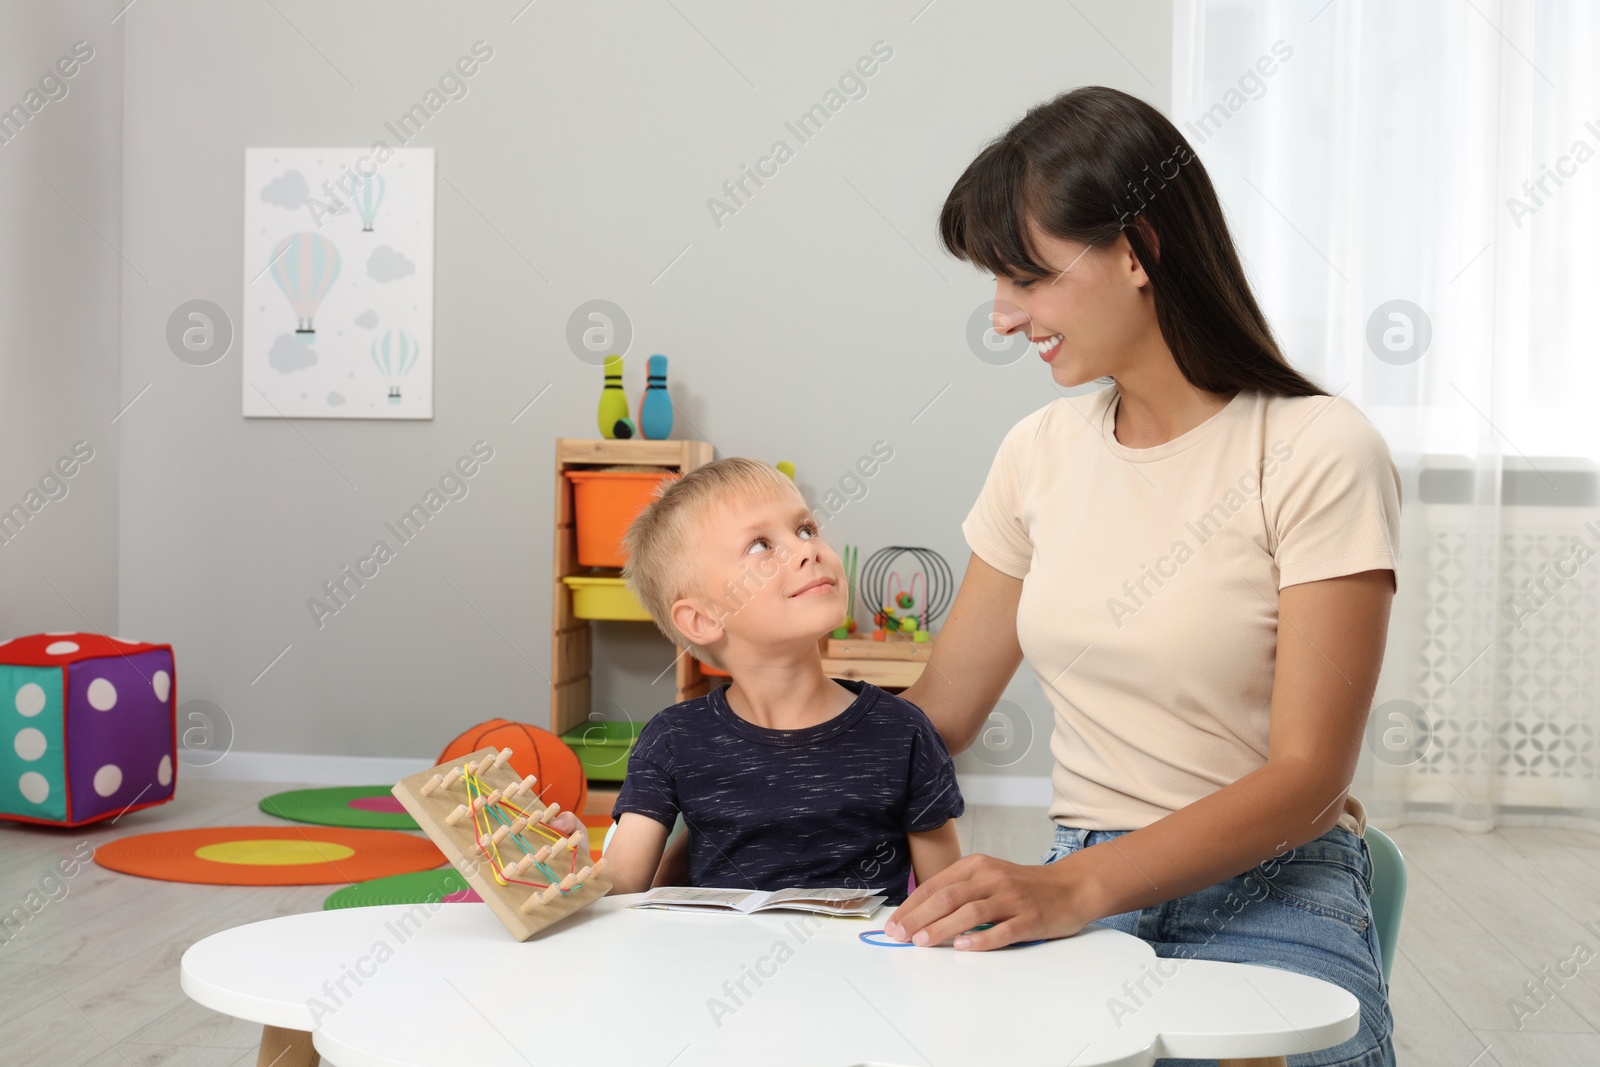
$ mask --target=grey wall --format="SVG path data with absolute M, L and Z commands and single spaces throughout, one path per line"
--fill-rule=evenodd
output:
M 795 462 L 801 487 L 815 501 L 882 438 L 895 456 L 825 531 L 834 544 L 923 544 L 944 553 L 959 578 L 968 554 L 958 529 L 1005 429 L 1058 394 L 1032 354 L 1005 368 L 981 363 L 964 340 L 969 318 L 992 293 L 981 274 L 938 251 L 934 224 L 945 193 L 974 152 L 1031 105 L 1073 85 L 1103 82 L 1168 106 L 1170 3 L 1034 3 L 756 4 L 725 2 L 532 5 L 513 21 L 521 3 L 216 3 L 145 0 L 128 12 L 121 242 L 152 281 L 122 289 L 122 393 L 152 386 L 122 421 L 121 629 L 176 644 L 182 700 L 209 699 L 226 711 L 242 751 L 429 756 L 460 728 L 495 714 L 546 722 L 550 638 L 553 439 L 593 436 L 600 372 L 567 351 L 566 322 L 579 303 L 601 297 L 625 308 L 635 334 L 626 384 L 636 398 L 649 352 L 667 353 L 680 417 L 673 436 L 711 439 L 719 452 Z M 166 348 L 164 324 L 180 302 L 209 298 L 237 321 L 241 310 L 242 163 L 246 146 L 397 144 L 383 124 L 410 107 L 480 38 L 495 54 L 411 143 L 438 148 L 435 419 L 420 423 L 242 419 L 239 352 L 205 368 L 183 364 Z M 480 439 L 495 457 L 410 545 L 320 630 L 305 604 Z M 670 646 L 647 625 L 601 626 L 595 694 L 642 718 L 671 702 Z M 803 145 L 785 129 L 881 39 L 894 53 L 816 137 Z M 705 203 L 781 137 L 795 155 L 719 229 Z M 40 420 L 38 454 L 8 466 L 9 490 L 77 432 Z M 1010 692 L 1047 735 L 1044 698 L 1025 671 Z M 1042 742 L 1008 773 L 1043 774 L 1050 762 Z
M 97 3 L 7 9 L 0 40 L 0 234 L 0 590 L 0 637 L 47 630 L 117 630 L 118 426 L 112 424 L 125 400 L 119 384 L 119 295 L 121 286 L 146 284 L 119 255 L 123 24 L 110 22 L 120 5 Z

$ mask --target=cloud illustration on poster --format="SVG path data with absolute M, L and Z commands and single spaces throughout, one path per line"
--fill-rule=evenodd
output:
M 309 344 L 299 341 L 291 334 L 280 334 L 271 347 L 269 354 L 269 363 L 275 369 L 286 374 L 307 368 L 315 364 L 318 358 L 316 352 Z
M 367 274 L 378 282 L 389 282 L 411 275 L 415 270 L 415 264 L 403 254 L 386 245 L 381 245 L 372 251 L 367 264 Z
M 374 310 L 369 309 L 353 319 L 356 325 L 366 328 L 374 328 L 380 320 Z
M 289 170 L 275 178 L 261 190 L 261 200 L 291 210 L 298 209 L 304 206 L 309 198 L 310 190 L 302 174 L 297 170 Z
M 327 396 L 326 401 L 329 406 L 334 407 L 344 404 L 346 399 L 343 395 L 336 391 L 330 391 Z

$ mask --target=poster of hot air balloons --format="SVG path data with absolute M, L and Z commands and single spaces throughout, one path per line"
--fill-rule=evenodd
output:
M 241 338 L 244 414 L 251 417 L 425 419 L 433 416 L 433 292 L 435 151 L 421 148 L 386 149 L 381 158 L 370 148 L 251 148 L 246 150 L 244 299 Z

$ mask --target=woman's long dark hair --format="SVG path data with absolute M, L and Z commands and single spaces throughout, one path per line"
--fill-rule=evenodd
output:
M 1250 289 L 1208 174 L 1180 132 L 1150 104 L 1115 89 L 1095 86 L 1072 90 L 1033 108 L 1007 132 L 986 146 L 953 186 L 940 214 L 940 237 L 950 253 L 1002 277 L 1043 279 L 1059 270 L 1041 263 L 1027 238 L 1028 219 L 1053 236 L 1105 249 L 1123 233 L 1151 281 L 1158 326 L 1182 373 L 1193 386 L 1219 394 L 1245 389 L 1281 396 L 1326 395 L 1325 391 L 1288 365 Z

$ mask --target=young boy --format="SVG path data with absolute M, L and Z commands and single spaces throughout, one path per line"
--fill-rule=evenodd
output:
M 617 894 L 649 889 L 676 817 L 682 813 L 688 837 L 688 881 L 690 885 L 751 889 L 842 887 L 879 889 L 896 905 L 906 898 L 909 873 L 924 881 L 961 857 L 955 821 L 964 807 L 946 746 L 919 708 L 864 682 L 830 679 L 822 669 L 818 640 L 846 619 L 847 597 L 841 560 L 819 537 L 817 524 L 793 483 L 774 467 L 737 456 L 715 461 L 670 482 L 627 530 L 625 578 L 663 633 L 682 649 L 734 677 L 702 697 L 666 708 L 647 722 L 633 751 L 613 815 L 619 821 L 605 858 Z

